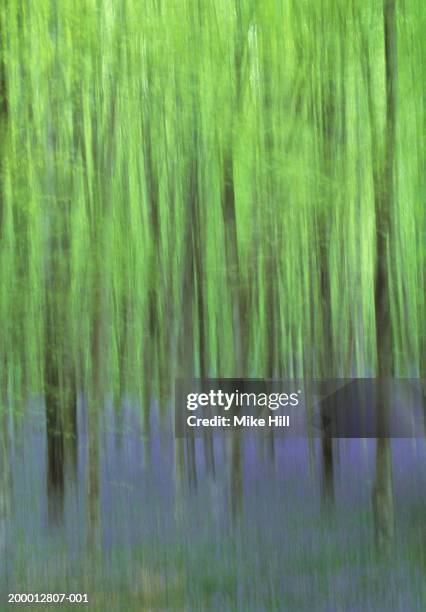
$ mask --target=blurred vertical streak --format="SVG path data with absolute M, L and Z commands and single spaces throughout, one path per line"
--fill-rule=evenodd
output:
M 193 374 L 192 369 L 195 357 L 194 352 L 194 324 L 193 319 L 194 283 L 194 267 L 192 241 L 191 216 L 191 207 L 188 205 L 185 223 L 185 236 L 183 262 L 184 268 L 182 278 L 182 287 L 180 293 L 181 297 L 182 311 L 181 325 L 179 347 L 179 360 L 182 365 L 182 370 L 185 375 Z M 184 440 L 176 439 L 176 470 L 180 466 L 184 465 L 186 470 L 186 476 L 190 487 L 196 487 L 197 477 L 195 450 L 195 446 L 193 438 L 189 434 Z
M 0 240 L 2 237 L 4 210 L 3 181 L 5 158 L 6 153 L 5 149 L 8 120 L 8 94 L 6 74 L 5 55 L 6 46 L 5 35 L 5 29 L 4 24 L 6 19 L 8 2 L 4 1 L 0 9 Z
M 118 313 L 117 346 L 118 368 L 118 387 L 115 389 L 114 404 L 120 418 L 121 415 L 122 405 L 123 398 L 126 390 L 127 358 L 130 320 L 131 316 L 130 299 L 128 293 L 130 289 L 126 286 L 124 290 L 125 292 L 121 299 L 119 308 L 118 309 Z M 122 272 L 125 277 L 124 270 L 123 272 Z
M 190 205 L 192 220 L 192 244 L 196 292 L 199 360 L 199 377 L 202 382 L 208 377 L 208 348 L 206 334 L 207 307 L 205 297 L 206 280 L 202 246 L 204 242 L 202 232 L 202 213 L 200 197 L 199 164 L 198 159 L 200 154 L 198 144 L 198 135 L 195 127 L 193 143 L 192 159 L 189 178 L 190 200 Z M 215 471 L 214 443 L 211 431 L 207 428 L 203 430 L 203 441 L 204 455 L 207 472 L 214 477 Z M 196 117 L 193 123 L 196 127 Z
M 87 495 L 86 508 L 86 538 L 87 548 L 90 555 L 94 555 L 101 545 L 101 528 L 100 505 L 100 458 L 99 437 L 100 411 L 102 408 L 102 394 L 99 393 L 99 389 L 94 389 L 88 398 L 87 414 L 88 448 L 86 486 Z
M 278 289 L 279 281 L 279 247 L 281 243 L 277 238 L 277 226 L 272 204 L 273 200 L 273 177 L 269 168 L 273 167 L 275 142 L 274 141 L 274 122 L 273 81 L 272 70 L 268 60 L 271 56 L 269 46 L 266 47 L 263 69 L 262 91 L 263 131 L 263 139 L 264 163 L 268 170 L 266 175 L 265 200 L 268 205 L 265 222 L 267 240 L 265 245 L 264 270 L 266 289 L 264 293 L 266 320 L 266 359 L 264 367 L 264 376 L 272 381 L 280 366 L 280 356 L 277 349 L 277 344 L 279 336 L 279 329 L 278 325 L 280 308 L 280 298 Z M 265 439 L 268 445 L 267 456 L 273 465 L 275 462 L 275 438 L 274 429 L 270 428 Z
M 160 344 L 160 312 L 158 298 L 158 292 L 160 276 L 160 260 L 161 254 L 159 206 L 159 188 L 156 168 L 153 151 L 153 131 L 151 127 L 152 118 L 147 115 L 143 120 L 144 133 L 142 146 L 144 154 L 145 183 L 147 195 L 150 225 L 151 241 L 150 266 L 148 271 L 149 277 L 147 288 L 147 331 L 142 349 L 145 386 L 143 416 L 144 434 L 147 440 L 145 458 L 149 463 L 151 459 L 149 438 L 151 434 L 151 396 L 152 382 L 156 375 L 155 368 L 158 361 L 161 357 Z M 154 101 L 151 62 L 147 59 L 147 111 L 153 113 Z
M 247 62 L 245 60 L 251 14 L 243 16 L 241 3 L 237 0 L 235 4 L 235 12 L 236 18 L 233 45 L 233 54 L 231 66 L 230 83 L 232 90 L 231 98 L 232 102 L 230 120 L 223 148 L 222 203 L 227 273 L 227 281 L 232 311 L 234 350 L 234 377 L 238 378 L 248 376 L 248 367 L 249 331 L 247 311 L 247 298 L 240 266 L 236 206 L 236 192 L 234 178 L 234 141 L 235 119 L 243 112 L 244 92 L 248 82 Z M 242 510 L 243 502 L 243 441 L 238 432 L 230 437 L 231 451 L 231 512 L 234 520 Z
M 231 515 L 233 523 L 235 524 L 242 513 L 243 509 L 243 450 L 241 440 L 240 433 L 237 431 L 232 433 L 231 437 L 232 441 L 231 452 L 231 464 L 232 468 L 231 479 Z
M 10 477 L 8 443 L 8 414 L 5 406 L 0 406 L 0 569 L 7 558 L 7 527 L 10 510 Z
M 87 404 L 88 451 L 86 485 L 87 496 L 86 501 L 86 540 L 88 551 L 92 558 L 101 545 L 100 472 L 100 425 L 109 371 L 109 359 L 111 310 L 110 306 L 111 276 L 107 265 L 108 259 L 110 235 L 113 220 L 112 181 L 115 171 L 117 124 L 117 105 L 120 82 L 116 74 L 111 91 L 100 78 L 98 67 L 95 61 L 90 67 L 90 78 L 86 84 L 86 95 L 91 95 L 96 92 L 96 103 L 89 109 L 84 119 L 85 123 L 86 140 L 82 150 L 87 178 L 94 182 L 93 207 L 90 232 L 91 236 L 91 271 L 92 277 L 90 323 L 90 375 Z M 119 25 L 105 36 L 105 43 L 114 46 Z M 102 130 L 103 120 L 109 127 L 107 131 Z M 106 50 L 100 49 L 100 55 Z
M 51 205 L 46 209 L 45 225 L 44 260 L 45 264 L 44 293 L 45 297 L 44 308 L 44 382 L 47 446 L 47 483 L 49 523 L 54 526 L 62 523 L 64 508 L 64 486 L 65 482 L 64 465 L 64 396 L 66 392 L 65 385 L 65 323 L 66 319 L 64 294 L 66 290 L 62 276 L 63 259 L 62 242 L 66 237 L 62 234 L 62 220 L 58 211 L 56 199 L 52 198 Z M 57 141 L 56 125 L 52 118 L 47 127 L 46 141 L 47 157 L 45 183 L 45 188 L 48 193 L 54 193 L 57 187 L 56 162 L 55 156 Z
M 0 257 L 3 236 L 4 208 L 5 210 L 4 193 L 4 179 L 6 155 L 6 151 L 8 120 L 8 92 L 6 75 L 5 54 L 6 45 L 5 36 L 5 28 L 4 26 L 7 13 L 8 2 L 5 0 L 0 8 Z M 7 402 L 8 370 L 8 365 L 7 352 L 3 345 L 0 350 L 0 401 Z
M 376 544 L 379 552 L 390 555 L 394 531 L 394 513 L 391 446 L 387 433 L 389 418 L 389 387 L 384 380 L 394 375 L 393 368 L 390 287 L 388 250 L 393 232 L 393 224 L 395 189 L 395 179 L 394 170 L 396 147 L 397 93 L 397 45 L 396 0 L 384 0 L 383 5 L 384 37 L 386 102 L 385 145 L 381 184 L 375 184 L 376 196 L 376 268 L 375 291 L 377 360 L 377 372 L 379 380 L 377 411 L 379 427 L 383 432 L 383 437 L 376 439 L 376 478 L 373 493 L 373 502 Z
M 47 450 L 47 484 L 49 521 L 53 526 L 62 523 L 64 507 L 64 485 L 65 481 L 64 466 L 64 439 L 63 416 L 61 408 L 61 394 L 57 358 L 57 339 L 54 334 L 55 322 L 50 305 L 46 309 L 47 314 L 46 321 L 45 372 L 45 396 L 46 418 Z
M 43 253 L 44 261 L 44 381 L 47 439 L 47 478 L 49 517 L 53 524 L 63 521 L 66 452 L 71 464 L 71 474 L 76 474 L 77 452 L 77 389 L 74 346 L 72 340 L 69 310 L 72 280 L 72 269 L 71 198 L 67 192 L 63 193 L 66 182 L 60 159 L 65 130 L 62 121 L 62 99 L 56 92 L 45 102 L 48 119 L 44 129 L 41 133 L 42 143 L 45 149 L 45 173 L 43 177 L 43 191 L 46 195 L 46 204 L 43 209 L 44 235 Z M 53 8 L 49 34 L 53 48 L 57 48 L 61 26 L 58 12 Z M 60 73 L 59 59 L 56 54 L 46 77 L 49 86 L 57 69 Z
M 184 189 L 183 196 L 185 201 L 183 223 L 184 238 L 183 242 L 182 261 L 183 267 L 179 292 L 181 311 L 178 344 L 179 375 L 190 378 L 195 375 L 194 368 L 196 357 L 194 347 L 195 317 L 194 308 L 200 296 L 196 295 L 195 248 L 194 242 L 196 229 L 194 226 L 198 203 L 197 198 L 198 181 L 197 172 L 197 130 L 192 123 L 193 131 L 189 143 L 191 149 L 188 153 L 189 161 L 188 179 Z M 183 495 L 183 486 L 182 469 L 184 472 L 185 478 L 190 489 L 197 489 L 197 470 L 195 444 L 193 436 L 189 432 L 184 439 L 175 439 L 175 466 L 177 479 L 176 483 L 178 498 L 181 502 Z M 198 307 L 198 323 L 202 328 L 199 349 L 199 358 L 204 365 L 205 354 L 200 347 L 204 347 L 203 323 L 200 317 L 204 314 L 203 301 L 201 307 L 201 316 Z M 197 118 L 194 101 L 189 105 L 191 122 L 195 122 Z M 179 108 L 179 98 L 177 94 L 176 107 Z
M 318 103 L 318 133 L 320 138 L 321 164 L 326 181 L 325 189 L 327 199 L 332 199 L 332 193 L 334 161 L 337 152 L 336 138 L 338 134 L 339 117 L 336 110 L 344 113 L 344 97 L 341 105 L 338 96 L 338 87 L 335 80 L 333 66 L 336 58 L 330 57 L 327 13 L 330 20 L 334 18 L 333 11 L 326 2 L 322 0 L 321 5 L 321 11 L 323 15 L 320 26 L 318 62 L 321 68 L 322 79 Z M 334 357 L 332 309 L 332 299 L 330 271 L 330 237 L 328 229 L 331 225 L 329 218 L 325 216 L 317 202 L 314 209 L 316 247 L 318 255 L 318 268 L 322 317 L 321 342 L 322 349 L 319 355 L 320 364 L 315 364 L 320 373 L 321 378 L 332 376 L 337 364 Z M 332 503 L 334 499 L 334 473 L 333 440 L 324 432 L 321 437 L 322 475 L 322 498 L 325 503 Z M 339 33 L 339 38 L 345 39 L 345 32 L 341 29 Z M 321 411 L 321 417 L 325 418 L 325 414 Z M 343 27 L 341 20 L 338 26 Z M 321 406 L 326 406 L 325 401 Z M 346 322 L 350 325 L 351 321 Z
M 247 349 L 243 344 L 246 339 L 242 326 L 243 306 L 239 289 L 240 282 L 241 284 L 238 250 L 235 203 L 235 194 L 233 170 L 233 156 L 232 151 L 226 151 L 224 161 L 224 180 L 223 207 L 228 280 L 233 316 L 234 352 L 235 360 L 235 377 L 245 376 Z M 242 508 L 243 491 L 242 486 L 242 440 L 239 434 L 235 433 L 231 438 L 231 504 L 232 516 L 234 521 Z
M 72 375 L 66 389 L 65 432 L 65 457 L 67 464 L 71 469 L 70 475 L 75 480 L 77 476 L 78 446 L 77 410 L 77 392 L 76 381 Z
M 101 544 L 100 493 L 100 412 L 103 407 L 105 376 L 105 298 L 101 264 L 101 255 L 98 251 L 98 255 L 95 259 L 95 275 L 93 293 L 92 331 L 91 348 L 92 374 L 87 403 L 87 421 L 88 443 L 87 472 L 86 480 L 87 500 L 87 545 L 89 554 L 94 554 Z
M 322 433 L 321 443 L 322 453 L 322 499 L 325 504 L 332 504 L 334 501 L 334 469 L 333 446 L 333 439 Z

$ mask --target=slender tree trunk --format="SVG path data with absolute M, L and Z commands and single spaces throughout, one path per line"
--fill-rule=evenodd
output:
M 182 294 L 183 313 L 182 322 L 182 334 L 180 344 L 180 350 L 181 356 L 180 361 L 184 366 L 184 370 L 185 376 L 188 371 L 188 364 L 192 369 L 194 356 L 193 319 L 193 255 L 190 237 L 186 243 L 186 268 L 184 275 Z M 192 433 L 189 431 L 184 441 L 176 438 L 176 451 L 179 456 L 176 457 L 176 465 L 183 463 L 186 469 L 186 477 L 190 488 L 196 488 L 197 484 L 197 471 L 195 451 L 195 444 Z
M 4 213 L 3 180 L 4 169 L 6 136 L 8 121 L 8 95 L 6 75 L 6 67 L 4 57 L 5 51 L 4 22 L 7 6 L 7 2 L 4 2 L 3 9 L 0 9 L 0 239 L 2 236 Z
M 204 304 L 201 287 L 196 287 L 196 282 L 201 284 L 201 255 L 197 250 L 195 243 L 199 238 L 199 231 L 198 190 L 197 149 L 196 130 L 194 130 L 193 145 L 195 152 L 188 170 L 189 183 L 187 196 L 188 200 L 187 215 L 185 222 L 184 258 L 185 264 L 181 294 L 181 302 L 183 306 L 180 341 L 180 363 L 183 364 L 182 371 L 185 376 L 194 376 L 194 365 L 196 356 L 194 350 L 194 301 L 198 307 L 199 353 L 201 376 L 205 373 L 205 342 L 203 317 L 204 313 Z M 184 462 L 189 489 L 197 489 L 197 469 L 195 447 L 195 442 L 192 432 L 188 432 L 183 445 L 180 440 L 176 440 L 176 450 L 181 456 L 176 456 L 176 465 L 182 464 L 182 456 L 185 450 L 185 458 Z
M 95 394 L 88 395 L 87 408 L 88 452 L 86 474 L 87 507 L 86 508 L 86 541 L 89 554 L 93 555 L 99 547 L 101 538 L 100 509 L 100 459 L 99 436 L 100 408 L 101 410 L 100 397 Z
M 386 126 L 384 159 L 381 185 L 376 186 L 376 271 L 375 292 L 377 355 L 377 370 L 379 381 L 378 404 L 378 417 L 381 429 L 385 432 L 384 437 L 377 439 L 376 456 L 376 479 L 373 494 L 373 504 L 375 524 L 376 544 L 380 552 L 389 554 L 394 532 L 394 516 L 392 478 L 392 465 L 390 439 L 385 437 L 389 419 L 389 397 L 387 391 L 388 386 L 379 382 L 393 375 L 392 344 L 390 311 L 388 247 L 392 244 L 392 217 L 394 205 L 394 181 L 396 116 L 397 104 L 397 47 L 396 0 L 384 0 L 384 34 L 386 85 Z
M 235 195 L 233 154 L 230 148 L 225 151 L 223 166 L 223 184 L 222 205 L 225 234 L 225 246 L 227 266 L 227 273 L 232 311 L 234 345 L 235 367 L 234 376 L 239 377 L 244 376 L 246 367 L 246 346 L 244 332 L 246 331 L 243 323 L 245 316 L 244 299 L 243 301 L 238 245 Z
M 91 346 L 92 372 L 87 401 L 87 416 L 88 450 L 86 479 L 87 501 L 87 519 L 86 523 L 87 535 L 87 547 L 90 554 L 94 554 L 100 545 L 100 457 L 99 436 L 100 414 L 103 405 L 105 376 L 105 315 L 106 301 L 104 281 L 102 271 L 101 248 L 96 241 L 98 251 L 95 257 L 94 268 L 94 278 L 92 312 L 92 331 Z
M 145 174 L 146 180 L 147 198 L 149 203 L 151 236 L 152 240 L 152 251 L 150 260 L 149 279 L 147 284 L 148 300 L 147 312 L 148 316 L 148 333 L 143 348 L 145 387 L 143 413 L 144 434 L 146 441 L 146 461 L 151 461 L 150 447 L 151 425 L 151 396 L 152 382 L 155 376 L 156 357 L 161 358 L 160 335 L 158 319 L 159 313 L 157 296 L 158 284 L 158 272 L 160 264 L 160 235 L 159 204 L 159 188 L 157 174 L 152 151 L 152 143 L 148 119 L 145 123 L 144 146 Z M 148 80 L 150 84 L 150 70 Z
M 9 458 L 8 421 L 8 414 L 5 410 L 0 416 L 0 559 L 6 559 L 7 534 L 9 518 L 11 507 L 10 503 L 11 485 Z
M 194 212 L 193 221 L 193 237 L 192 242 L 193 254 L 193 258 L 195 266 L 196 286 L 199 350 L 199 377 L 203 381 L 208 377 L 207 356 L 208 349 L 205 326 L 205 322 L 207 317 L 204 291 L 205 283 L 204 265 L 202 247 L 202 228 L 201 213 L 198 190 L 198 154 L 197 147 L 195 147 L 195 157 L 192 165 L 191 174 L 191 191 L 192 207 Z M 203 432 L 203 440 L 205 464 L 208 472 L 214 477 L 215 471 L 214 443 L 212 433 L 207 427 Z
M 87 415 L 88 449 L 86 484 L 87 495 L 86 522 L 88 551 L 92 555 L 101 544 L 100 479 L 100 433 L 101 411 L 103 407 L 107 382 L 109 341 L 108 324 L 110 317 L 110 308 L 108 276 L 105 263 L 108 251 L 109 232 L 112 213 L 112 204 L 110 186 L 100 182 L 97 198 L 94 203 L 94 219 L 91 235 L 93 250 L 92 272 L 93 276 L 91 311 L 91 344 L 90 348 L 91 362 L 89 386 L 87 398 Z M 114 173 L 114 161 L 113 138 L 115 126 L 116 90 L 111 97 L 109 115 L 109 122 L 112 134 L 106 142 L 102 140 L 95 120 L 93 128 L 92 152 L 87 151 L 86 156 L 92 155 L 92 161 L 104 181 Z
M 318 255 L 318 264 L 319 282 L 323 316 L 321 332 L 322 338 L 320 343 L 324 348 L 318 357 L 320 362 L 319 367 L 320 377 L 326 378 L 333 375 L 335 365 L 332 326 L 332 297 L 330 276 L 328 220 L 324 219 L 322 212 L 315 210 L 315 224 Z M 333 183 L 333 162 L 336 125 L 336 110 L 335 106 L 337 92 L 334 82 L 324 77 L 326 81 L 322 83 L 320 103 L 321 119 L 320 132 L 322 140 L 321 145 L 322 169 L 329 185 Z M 334 466 L 333 439 L 324 431 L 321 441 L 322 481 L 321 485 L 322 499 L 326 507 L 334 502 Z M 323 73 L 326 75 L 330 73 L 329 58 L 326 50 L 327 42 L 327 33 L 322 28 L 321 37 L 321 57 L 325 62 Z M 325 415 L 321 410 L 321 418 L 324 419 Z
M 278 323 L 279 319 L 279 293 L 277 286 L 279 279 L 276 249 L 278 245 L 274 216 L 273 206 L 269 204 L 265 221 L 266 229 L 266 257 L 264 263 L 264 270 L 266 289 L 264 293 L 266 318 L 266 360 L 264 374 L 267 379 L 273 380 L 277 370 L 279 358 L 279 354 L 277 349 L 278 335 L 280 331 Z M 273 111 L 270 80 L 268 76 L 269 65 L 264 65 L 264 74 L 263 113 L 265 122 L 263 127 L 264 133 L 264 155 L 266 160 L 272 163 L 274 150 L 273 131 L 273 123 L 271 119 Z M 271 427 L 266 436 L 268 457 L 271 463 L 275 464 L 275 430 Z M 270 204 L 273 200 L 272 177 L 268 173 L 265 200 Z
M 233 375 L 237 378 L 245 376 L 247 351 L 244 343 L 243 330 L 244 307 L 241 299 L 240 286 L 241 280 L 239 260 L 235 200 L 233 157 L 232 150 L 225 151 L 224 164 L 222 206 L 224 219 L 226 256 L 228 281 L 232 311 L 235 369 Z M 242 486 L 242 440 L 238 432 L 234 432 L 231 437 L 231 493 L 231 514 L 235 521 L 242 508 L 243 491 Z
M 4 183 L 4 179 L 6 152 L 8 118 L 8 95 L 6 75 L 6 69 L 4 57 L 5 50 L 4 23 L 7 7 L 7 2 L 4 2 L 3 8 L 0 8 L 0 246 L 3 235 L 4 213 L 5 205 L 3 187 Z M 0 350 L 0 368 L 1 372 L 0 381 L 1 388 L 0 395 L 0 400 L 7 401 L 8 373 L 8 363 L 6 351 Z
M 47 449 L 47 485 L 49 522 L 53 525 L 59 524 L 63 519 L 64 499 L 64 487 L 65 481 L 63 399 L 64 394 L 63 381 L 63 361 L 64 352 L 62 347 L 64 334 L 63 305 L 63 289 L 61 281 L 61 264 L 62 258 L 61 245 L 61 227 L 56 209 L 53 205 L 46 220 L 45 260 L 44 297 L 44 382 Z M 55 160 L 55 126 L 50 122 L 47 132 L 47 149 L 49 154 L 45 180 L 47 189 L 51 190 L 56 185 Z
M 52 316 L 52 308 L 51 301 L 55 296 L 48 301 L 47 310 L 48 316 L 46 321 L 45 372 L 46 427 L 47 433 L 47 483 L 49 510 L 49 521 L 54 525 L 61 522 L 64 508 L 64 486 L 65 482 L 64 463 L 64 437 L 63 416 L 61 408 L 61 388 L 59 378 L 58 355 L 58 340 L 55 333 L 56 317 Z
M 247 376 L 248 357 L 248 335 L 246 293 L 244 292 L 239 258 L 234 173 L 233 142 L 234 120 L 231 116 L 228 138 L 224 147 L 223 166 L 222 210 L 224 223 L 227 276 L 232 312 L 234 347 L 234 376 L 238 378 Z M 239 433 L 234 431 L 230 441 L 231 447 L 231 476 L 230 480 L 231 510 L 232 516 L 235 521 L 242 509 L 243 501 L 243 442 Z M 232 77 L 235 83 L 235 108 L 240 112 L 243 100 L 243 56 L 248 31 L 242 17 L 240 3 L 236 3 L 237 19 L 237 29 L 234 41 L 234 63 Z

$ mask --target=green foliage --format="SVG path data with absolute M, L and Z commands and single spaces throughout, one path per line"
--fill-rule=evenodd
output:
M 265 0 L 206 1 L 64 0 L 60 2 L 12 0 L 2 5 L 1 49 L 5 60 L 8 113 L 2 117 L 0 262 L 1 276 L 0 304 L 2 384 L 41 386 L 46 358 L 53 354 L 62 378 L 74 367 L 82 384 L 100 368 L 106 385 L 134 391 L 158 376 L 199 373 L 203 356 L 209 374 L 234 375 L 238 354 L 237 334 L 243 337 L 246 375 L 368 375 L 375 370 L 376 352 L 374 289 L 376 242 L 374 175 L 384 147 L 385 102 L 382 2 Z M 425 82 L 425 9 L 421 0 L 406 0 L 398 8 L 398 92 L 395 202 L 388 251 L 393 349 L 399 375 L 424 373 L 426 305 L 425 300 Z M 236 233 L 232 233 L 225 208 L 226 193 L 233 193 Z

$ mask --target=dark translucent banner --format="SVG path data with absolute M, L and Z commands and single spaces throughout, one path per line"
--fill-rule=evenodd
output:
M 422 437 L 426 435 L 425 425 L 426 403 L 424 379 L 369 379 L 334 379 L 312 380 L 295 379 L 275 381 L 259 379 L 177 379 L 175 390 L 175 435 L 179 437 L 227 434 L 237 432 L 253 435 L 264 435 L 268 433 L 288 437 L 374 438 L 378 437 L 407 438 Z

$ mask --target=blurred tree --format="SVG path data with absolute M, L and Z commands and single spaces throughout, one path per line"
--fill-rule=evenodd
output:
M 394 375 L 393 366 L 391 315 L 389 246 L 392 239 L 394 217 L 395 183 L 394 169 L 396 149 L 397 77 L 397 45 L 396 0 L 384 0 L 383 7 L 385 62 L 386 108 L 384 157 L 380 175 L 376 172 L 375 186 L 376 224 L 376 268 L 375 291 L 377 358 L 377 374 L 379 381 L 379 389 L 377 400 L 378 418 L 381 422 L 381 426 L 386 433 L 389 417 L 389 408 L 388 385 L 381 381 Z M 373 501 L 377 547 L 382 552 L 389 554 L 394 530 L 394 520 L 391 447 L 389 437 L 377 438 L 376 457 L 376 478 L 373 495 Z

